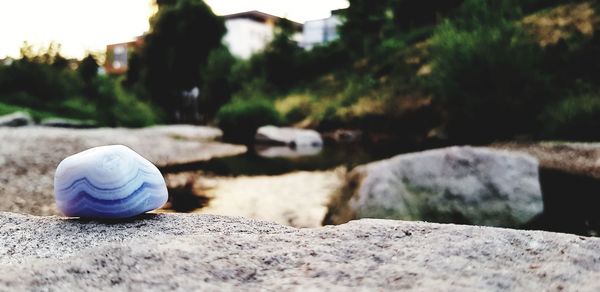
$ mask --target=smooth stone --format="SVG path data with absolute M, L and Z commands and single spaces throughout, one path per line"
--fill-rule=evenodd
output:
M 537 159 L 525 154 L 484 148 L 464 147 L 450 147 L 439 149 L 402 155 L 357 167 L 348 174 L 344 185 L 331 201 L 324 224 L 338 224 L 359 218 L 378 218 L 457 223 L 494 226 L 515 227 L 523 226 L 542 212 L 544 207 L 539 180 Z
M 54 189 L 56 204 L 59 210 L 66 215 L 74 217 L 109 218 L 123 218 L 132 217 L 159 208 L 166 203 L 168 196 L 166 184 L 162 175 L 156 166 L 126 146 L 120 145 L 105 146 L 95 147 L 65 158 L 59 165 L 56 171 L 54 181 Z

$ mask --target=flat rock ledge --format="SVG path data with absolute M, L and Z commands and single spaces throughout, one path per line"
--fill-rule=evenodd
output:
M 0 212 L 0 290 L 64 291 L 83 290 L 89 291 L 108 290 L 154 291 L 189 290 L 215 291 L 230 290 L 332 290 L 339 291 L 358 290 L 381 291 L 385 290 L 452 291 L 600 291 L 600 239 L 537 231 L 522 231 L 496 228 L 366 219 L 341 225 L 310 229 L 298 229 L 261 221 L 232 217 L 190 214 L 151 214 L 125 222 L 101 222 L 53 217 L 40 217 Z
M 158 126 L 140 129 L 109 128 L 89 129 L 67 129 L 38 127 L 0 128 L 0 193 L 3 197 L 0 201 L 0 211 L 5 211 L 41 215 L 56 215 L 60 214 L 56 208 L 53 195 L 53 179 L 55 170 L 60 161 L 68 156 L 92 147 L 115 144 L 122 144 L 131 148 L 158 166 L 162 167 L 208 160 L 212 158 L 236 155 L 246 152 L 246 147 L 212 141 L 221 135 L 221 131 L 215 128 L 183 125 L 174 125 L 170 126 Z

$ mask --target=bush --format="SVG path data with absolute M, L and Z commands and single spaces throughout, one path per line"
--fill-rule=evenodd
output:
M 217 116 L 218 126 L 224 131 L 224 140 L 241 143 L 248 143 L 253 141 L 256 130 L 260 127 L 266 125 L 278 125 L 282 123 L 282 118 L 275 108 L 272 102 L 264 99 L 252 99 L 248 100 L 238 99 L 234 99 L 233 101 L 225 105 L 218 111 Z
M 35 121 L 39 122 L 43 119 L 48 118 L 55 117 L 55 115 L 51 113 L 42 111 L 33 110 L 29 108 L 20 106 L 12 105 L 13 104 L 0 103 L 0 115 L 5 115 L 20 111 L 29 113 Z
M 230 53 L 226 47 L 221 47 L 212 51 L 208 57 L 207 63 L 203 70 L 203 84 L 200 97 L 200 112 L 206 116 L 209 120 L 213 118 L 220 107 L 225 104 L 230 100 L 233 89 L 232 78 L 233 69 L 239 61 Z
M 139 99 L 123 88 L 119 80 L 104 76 L 99 76 L 95 81 L 94 87 L 98 90 L 97 96 L 95 101 L 97 105 L 97 115 L 96 117 L 100 124 L 112 126 L 137 127 L 149 126 L 160 121 L 160 116 L 158 111 L 148 102 Z
M 275 106 L 278 111 L 284 118 L 287 123 L 294 123 L 299 122 L 307 118 L 313 114 L 314 110 L 313 101 L 312 97 L 308 95 L 298 94 L 293 94 L 280 99 L 275 102 Z
M 69 67 L 69 62 L 59 54 L 57 46 L 52 44 L 47 48 L 35 53 L 27 44 L 22 50 L 22 58 L 5 65 L 0 63 L 0 94 L 1 112 L 20 110 L 30 112 L 37 121 L 52 117 L 92 121 L 101 126 L 125 126 L 132 127 L 145 126 L 155 123 L 159 120 L 156 111 L 148 102 L 141 100 L 130 94 L 122 87 L 119 79 L 97 75 L 98 64 L 92 56 L 88 56 L 82 61 L 78 70 Z
M 542 116 L 541 121 L 545 138 L 550 139 L 562 139 L 582 141 L 598 141 L 600 138 L 600 95 L 594 94 L 572 95 L 554 105 L 549 107 Z
M 490 1 L 467 1 L 466 7 L 473 7 L 474 12 L 485 11 L 490 15 L 480 14 L 469 14 L 464 11 L 461 19 L 444 23 L 436 31 L 432 41 L 432 51 L 433 70 L 429 80 L 434 94 L 447 113 L 447 133 L 458 142 L 477 143 L 489 142 L 495 139 L 506 139 L 522 133 L 530 133 L 535 125 L 536 118 L 544 105 L 549 99 L 548 77 L 541 74 L 541 51 L 511 19 L 505 9 L 494 10 Z

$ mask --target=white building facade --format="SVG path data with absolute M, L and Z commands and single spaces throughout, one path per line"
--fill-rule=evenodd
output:
M 308 49 L 312 49 L 314 46 L 325 43 L 335 40 L 339 37 L 338 28 L 342 22 L 341 18 L 337 15 L 333 15 L 328 18 L 310 21 L 305 22 L 303 27 L 302 40 L 300 43 L 301 47 Z
M 273 39 L 274 33 L 273 25 L 256 21 L 251 19 L 239 18 L 225 20 L 225 24 L 227 31 L 223 41 L 233 55 L 243 59 L 248 59 L 251 55 L 260 51 Z

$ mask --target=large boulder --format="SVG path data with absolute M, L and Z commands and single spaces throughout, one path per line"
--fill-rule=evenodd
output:
M 538 164 L 537 160 L 525 154 L 482 148 L 462 147 L 447 148 L 403 155 L 357 167 L 348 174 L 345 185 L 332 200 L 324 224 L 337 224 L 358 218 L 380 218 L 462 223 L 479 225 L 502 226 L 522 226 L 543 211 L 543 202 L 538 177 Z
M 149 215 L 123 222 L 100 222 L 52 217 L 38 217 L 0 212 L 0 291 L 226 291 L 395 291 L 404 290 L 427 291 L 600 291 L 600 239 L 547 232 L 381 220 L 362 220 L 339 226 L 310 229 L 298 229 L 265 222 L 241 218 L 185 214 Z
M 263 126 L 258 129 L 255 138 L 257 142 L 262 144 L 285 145 L 301 148 L 306 147 L 322 147 L 323 141 L 320 134 L 314 130 L 293 128 L 281 128 L 273 126 Z
M 14 113 L 6 115 L 0 116 L 0 128 L 1 126 L 12 127 L 16 127 L 33 125 L 35 123 L 34 122 L 30 114 L 26 112 L 14 112 Z

